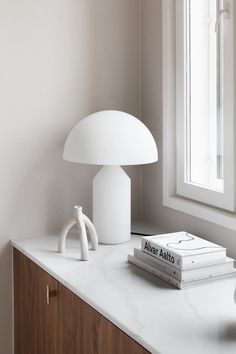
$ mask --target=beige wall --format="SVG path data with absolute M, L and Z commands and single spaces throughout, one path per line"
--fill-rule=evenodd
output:
M 91 182 L 97 168 L 83 165 L 74 165 L 63 161 L 61 155 L 66 136 L 77 121 L 89 113 L 103 109 L 116 109 L 123 110 L 135 115 L 139 115 L 139 9 L 137 0 L 46 0 L 32 1 L 2 0 L 0 16 L 0 41 L 1 45 L 0 66 L 0 160 L 1 164 L 0 183 L 0 342 L 0 354 L 8 354 L 12 352 L 11 337 L 12 316 L 11 297 L 11 264 L 9 239 L 24 235 L 30 235 L 53 230 L 59 230 L 71 214 L 72 206 L 76 203 L 83 205 L 85 212 L 91 215 Z M 139 217 L 139 168 L 129 168 L 133 184 L 133 218 Z
M 162 28 L 162 15 L 161 0 L 150 0 L 142 2 L 142 74 L 143 89 L 142 101 L 143 121 L 151 130 L 158 143 L 159 157 L 159 163 L 143 167 L 143 216 L 145 220 L 163 226 L 171 231 L 178 230 L 186 230 L 197 234 L 219 243 L 228 248 L 229 253 L 232 257 L 236 258 L 236 237 L 235 232 L 216 225 L 162 206 L 162 118 Z

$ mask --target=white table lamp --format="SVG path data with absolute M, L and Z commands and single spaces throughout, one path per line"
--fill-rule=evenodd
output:
M 92 114 L 83 119 L 73 128 L 66 141 L 64 148 L 63 158 L 72 162 L 99 165 L 103 166 L 93 180 L 93 222 L 98 234 L 99 243 L 108 244 L 121 243 L 130 240 L 131 218 L 131 196 L 130 179 L 120 166 L 123 165 L 135 165 L 151 163 L 158 160 L 158 154 L 156 145 L 153 137 L 148 129 L 141 121 L 129 114 L 118 111 L 111 111 L 107 110 Z

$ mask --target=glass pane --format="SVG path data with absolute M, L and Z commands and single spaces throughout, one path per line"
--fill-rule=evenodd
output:
M 222 80 L 221 59 L 221 24 L 218 32 L 215 31 L 219 2 L 218 0 L 188 0 L 186 22 L 187 27 L 186 48 L 186 61 L 187 65 L 186 86 L 186 115 L 187 119 L 186 124 L 186 181 L 192 183 L 207 187 L 214 190 L 223 191 L 223 143 L 221 85 Z

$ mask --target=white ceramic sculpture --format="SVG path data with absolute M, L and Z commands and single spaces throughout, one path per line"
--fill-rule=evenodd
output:
M 74 209 L 74 216 L 63 228 L 61 232 L 59 237 L 58 248 L 58 252 L 61 253 L 65 252 L 65 246 L 66 238 L 68 234 L 69 231 L 74 224 L 77 224 L 79 230 L 80 238 L 81 256 L 81 260 L 85 260 L 84 261 L 88 260 L 88 242 L 86 230 L 86 226 L 87 226 L 90 236 L 93 251 L 98 249 L 98 238 L 96 230 L 93 224 L 88 217 L 84 214 L 83 214 L 81 206 L 75 206 Z

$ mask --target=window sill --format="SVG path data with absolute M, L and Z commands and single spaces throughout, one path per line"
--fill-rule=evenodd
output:
M 236 231 L 236 214 L 231 213 L 223 210 L 214 208 L 194 201 L 185 199 L 176 195 L 174 196 L 168 196 L 164 197 L 163 201 L 163 205 L 166 207 L 171 208 L 176 210 L 187 214 L 207 221 L 226 228 Z

